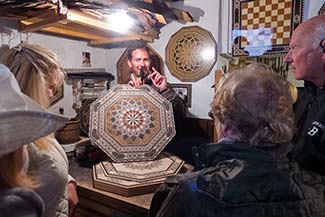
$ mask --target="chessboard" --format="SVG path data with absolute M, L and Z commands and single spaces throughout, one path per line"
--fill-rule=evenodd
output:
M 234 0 L 233 5 L 233 53 L 234 56 L 254 56 L 269 55 L 282 54 L 287 52 L 291 34 L 294 29 L 302 22 L 303 0 Z
M 325 14 L 325 1 L 319 10 L 318 13 L 318 15 Z

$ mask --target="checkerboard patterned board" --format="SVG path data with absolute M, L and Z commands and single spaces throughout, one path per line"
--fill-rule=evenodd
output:
M 319 10 L 318 13 L 318 15 L 325 14 L 325 1 Z
M 287 52 L 291 34 L 294 29 L 301 23 L 302 19 L 303 1 L 301 0 L 234 0 L 233 7 L 233 37 L 234 41 L 233 52 L 233 56 L 255 56 L 277 54 Z

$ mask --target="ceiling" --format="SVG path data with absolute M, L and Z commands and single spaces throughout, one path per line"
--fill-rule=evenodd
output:
M 88 41 L 90 45 L 110 47 L 115 46 L 119 46 L 134 40 L 142 40 L 146 42 L 152 42 L 159 37 L 160 29 L 164 26 L 174 21 L 185 23 L 197 21 L 202 14 L 201 9 L 190 7 L 184 5 L 184 1 L 148 0 L 80 0 L 82 1 L 69 0 L 27 1 L 0 0 L 0 18 L 14 20 L 18 22 L 18 29 L 22 32 L 39 32 L 71 38 L 74 38 Z M 128 23 L 121 24 L 117 21 L 113 19 L 116 13 L 123 11 L 122 18 L 129 17 Z M 116 28 L 131 23 L 131 20 L 133 24 L 128 30 L 122 32 Z

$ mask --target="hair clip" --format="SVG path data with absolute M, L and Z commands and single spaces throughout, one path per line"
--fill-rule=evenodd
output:
M 23 47 L 22 47 L 18 45 L 18 46 L 13 47 L 12 49 L 13 49 L 19 52 L 22 52 Z
M 320 46 L 322 48 L 322 52 L 325 53 L 325 39 L 323 39 L 322 41 L 321 39 Z

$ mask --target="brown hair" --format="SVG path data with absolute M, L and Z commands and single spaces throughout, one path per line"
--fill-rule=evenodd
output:
M 37 187 L 38 183 L 34 176 L 29 175 L 22 171 L 22 163 L 23 165 L 22 156 L 22 148 L 21 148 L 4 156 L 0 158 L 0 182 L 1 188 L 5 189 L 9 188 L 18 187 L 24 187 L 33 188 Z
M 221 123 L 232 130 L 235 134 L 236 140 L 248 143 L 251 146 L 261 146 L 264 144 L 281 144 L 290 142 L 293 136 L 294 119 L 291 101 L 291 97 L 288 82 L 282 77 L 276 74 L 266 65 L 257 63 L 253 63 L 245 68 L 229 72 L 223 77 L 218 86 L 213 101 L 211 104 L 213 117 Z
M 147 52 L 149 55 L 150 57 L 150 51 L 149 49 L 144 42 L 136 42 L 134 43 L 130 46 L 127 48 L 127 54 L 128 60 L 132 60 L 133 51 L 137 50 L 138 49 L 147 51 Z

